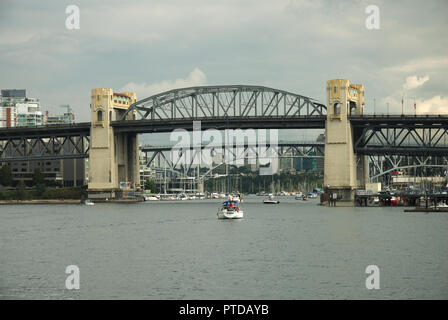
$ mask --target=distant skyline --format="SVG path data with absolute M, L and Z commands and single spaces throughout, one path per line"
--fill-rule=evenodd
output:
M 236 1 L 116 1 L 38 1 L 5 0 L 0 3 L 0 89 L 26 89 L 28 96 L 40 99 L 43 109 L 55 113 L 61 113 L 59 105 L 70 104 L 79 121 L 89 121 L 90 89 L 100 87 L 112 88 L 116 91 L 135 91 L 140 99 L 172 88 L 203 85 L 242 84 L 262 85 L 285 90 L 314 98 L 325 103 L 325 86 L 328 79 L 347 79 L 351 82 L 364 84 L 366 92 L 366 108 L 368 113 L 373 113 L 374 98 L 376 113 L 386 113 L 389 102 L 389 113 L 401 113 L 401 100 L 404 95 L 405 113 L 413 113 L 414 97 L 418 113 L 448 113 L 448 1 L 332 1 L 328 0 Z M 72 3 L 80 8 L 80 30 L 69 30 L 65 27 L 66 7 Z M 380 10 L 380 30 L 368 30 L 365 25 L 367 5 L 376 5 Z

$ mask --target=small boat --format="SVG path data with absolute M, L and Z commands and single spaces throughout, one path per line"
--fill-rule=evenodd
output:
M 390 200 L 390 205 L 393 206 L 397 206 L 398 204 L 398 198 L 396 197 L 392 196 Z
M 181 194 L 179 199 L 183 201 L 188 200 L 188 196 L 185 194 Z
M 88 199 L 87 198 L 84 202 L 85 205 L 94 205 L 94 202 L 92 200 Z
M 303 195 L 302 198 L 303 201 L 309 201 L 309 199 L 307 195 Z
M 217 215 L 218 219 L 239 219 L 243 218 L 243 211 L 239 209 L 238 202 L 229 197 L 230 199 L 222 203 L 222 207 L 218 209 Z
M 441 202 L 437 204 L 437 208 L 448 208 L 448 204 Z
M 160 199 L 154 196 L 144 196 L 144 200 L 147 201 L 159 201 Z
M 270 194 L 268 199 L 264 200 L 263 203 L 266 204 L 279 204 L 280 202 L 279 200 L 275 200 L 274 201 L 273 196 L 274 195 Z

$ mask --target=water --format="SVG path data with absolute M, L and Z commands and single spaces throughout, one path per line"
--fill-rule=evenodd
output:
M 402 208 L 330 208 L 317 206 L 317 199 L 305 202 L 279 196 L 280 205 L 263 205 L 261 196 L 246 199 L 242 206 L 246 217 L 242 220 L 216 220 L 216 213 L 220 200 L 213 200 L 127 204 L 65 205 L 40 205 L 0 206 L 0 299 L 273 299 L 448 299 L 448 213 L 404 213 Z M 377 265 L 380 269 L 380 290 L 367 290 L 365 286 L 366 275 L 365 270 L 368 265 Z M 65 285 L 67 265 L 77 265 L 80 270 L 80 290 L 66 290 Z

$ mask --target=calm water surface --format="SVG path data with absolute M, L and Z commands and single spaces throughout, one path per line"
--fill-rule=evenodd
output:
M 0 206 L 0 299 L 274 299 L 448 299 L 448 213 L 404 213 L 402 208 L 330 208 L 317 206 L 317 200 L 305 202 L 279 196 L 280 205 L 262 205 L 262 197 L 252 197 L 243 202 L 245 219 L 237 221 L 216 220 L 216 212 L 220 201 L 214 200 L 128 204 L 64 205 L 38 205 Z M 380 268 L 380 290 L 365 289 L 365 267 L 373 264 Z M 65 290 L 66 270 L 67 265 L 77 265 L 80 270 L 80 290 Z

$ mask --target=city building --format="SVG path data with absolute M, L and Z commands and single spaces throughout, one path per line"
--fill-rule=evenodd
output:
M 323 173 L 324 171 L 324 153 L 319 150 L 321 149 L 317 149 L 316 155 L 318 156 L 322 156 L 322 158 L 317 158 L 316 161 L 316 170 Z M 325 144 L 325 134 L 319 134 L 319 135 L 317 138 L 316 142 Z
M 39 99 L 27 98 L 25 102 L 16 103 L 17 117 L 17 127 L 22 127 L 43 126 L 43 114 L 40 108 L 40 104 L 38 100 Z
M 153 173 L 151 169 L 146 166 L 147 160 L 145 155 L 143 152 L 139 151 L 139 155 L 140 175 L 140 185 L 144 186 L 147 180 L 154 180 L 154 178 L 152 174 Z M 141 145 L 138 147 L 141 148 Z
M 0 97 L 0 127 L 6 128 L 15 127 L 24 127 L 41 126 L 47 124 L 69 124 L 74 122 L 74 116 L 69 105 L 61 106 L 67 109 L 65 113 L 61 115 L 49 116 L 44 116 L 41 109 L 39 99 L 26 97 L 26 89 L 2 89 Z M 14 181 L 22 181 L 27 184 L 31 184 L 35 170 L 40 169 L 46 181 L 51 184 L 66 186 L 81 186 L 87 183 L 87 168 L 88 166 L 87 159 L 63 159 L 65 160 L 25 161 L 8 163 L 10 164 Z
M 6 90 L 0 90 L 0 128 L 4 128 L 15 127 L 17 123 L 17 112 L 16 103 L 24 102 L 26 98 L 26 92 L 24 89 L 20 90 L 14 89 L 10 89 Z
M 30 98 L 26 96 L 26 89 L 1 89 L 0 108 L 0 127 L 20 127 L 39 126 L 43 125 L 43 115 L 40 106 L 39 100 L 34 98 Z
M 46 113 L 44 120 L 45 125 L 69 124 L 74 124 L 75 117 L 70 106 L 68 105 L 62 105 L 59 107 L 68 109 L 63 114 L 57 115 L 50 115 L 48 111 Z
M 69 187 L 74 186 L 82 186 L 87 183 L 88 161 L 87 159 L 66 159 L 62 160 L 51 160 L 29 161 L 17 161 L 8 163 L 11 168 L 14 181 L 23 181 L 26 185 L 31 185 L 34 173 L 36 169 L 40 169 L 46 181 L 51 184 Z M 34 150 L 40 154 L 42 154 L 44 150 L 37 150 L 35 146 Z M 11 149 L 6 149 L 5 152 L 11 152 Z M 59 146 L 59 148 L 66 148 L 63 146 Z M 55 147 L 58 148 L 57 144 Z

